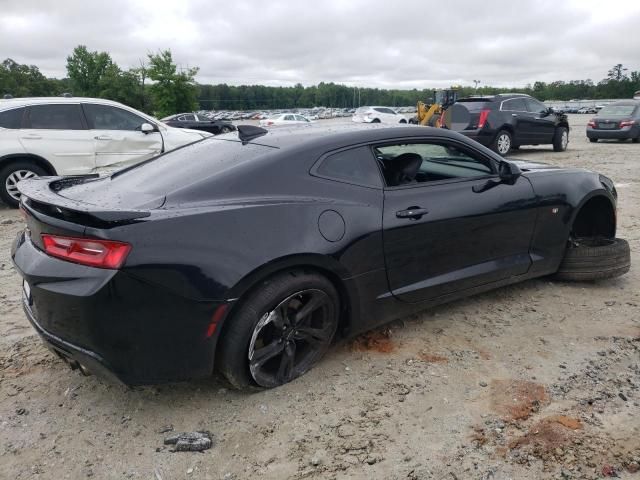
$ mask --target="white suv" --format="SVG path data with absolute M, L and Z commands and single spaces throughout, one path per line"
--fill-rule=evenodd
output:
M 17 206 L 19 199 L 17 184 L 20 180 L 36 176 L 53 175 L 79 175 L 108 172 L 145 160 L 161 153 L 212 135 L 206 132 L 170 127 L 150 116 L 116 102 L 91 98 L 49 97 L 0 100 L 0 199 L 10 206 Z
M 392 109 L 388 107 L 372 106 L 367 107 L 359 107 L 354 113 L 351 121 L 363 123 L 382 123 L 397 124 L 399 123 L 404 124 L 408 122 L 404 116 L 397 113 Z

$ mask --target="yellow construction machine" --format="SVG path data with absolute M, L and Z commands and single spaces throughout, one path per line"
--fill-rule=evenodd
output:
M 443 112 L 457 101 L 458 89 L 453 88 L 446 90 L 434 90 L 433 93 L 432 101 L 429 105 L 422 101 L 418 101 L 417 106 L 417 112 L 416 116 L 410 119 L 409 123 L 417 124 L 425 126 L 441 127 L 441 119 Z

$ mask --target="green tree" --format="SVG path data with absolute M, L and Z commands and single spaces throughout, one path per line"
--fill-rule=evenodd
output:
M 165 50 L 155 54 L 148 54 L 149 64 L 147 70 L 148 78 L 154 82 L 149 87 L 156 115 L 162 117 L 183 111 L 190 111 L 197 108 L 197 89 L 194 78 L 198 71 L 197 67 L 184 70 L 178 72 L 170 50 Z
M 102 88 L 105 76 L 113 73 L 114 64 L 109 54 L 105 52 L 89 52 L 85 45 L 80 45 L 73 50 L 73 54 L 67 57 L 67 74 L 71 81 L 74 95 L 81 96 L 98 97 Z
M 9 58 L 0 63 L 0 95 L 10 94 L 15 97 L 36 96 L 45 96 L 50 95 L 54 92 L 57 81 L 48 79 L 42 74 L 36 66 L 30 65 L 20 64 Z
M 629 69 L 624 68 L 622 64 L 616 64 L 608 71 L 607 76 L 607 80 L 621 81 L 628 78 L 625 72 Z

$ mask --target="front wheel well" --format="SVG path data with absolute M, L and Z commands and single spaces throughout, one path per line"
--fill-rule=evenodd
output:
M 616 230 L 616 221 L 615 210 L 610 200 L 606 196 L 599 195 L 589 199 L 579 210 L 573 222 L 571 230 L 571 237 L 576 238 L 595 237 L 614 238 Z
M 41 157 L 35 155 L 27 154 L 15 154 L 9 155 L 0 158 L 0 169 L 1 169 L 13 163 L 22 162 L 31 162 L 45 170 L 49 175 L 57 175 L 55 168 L 48 161 Z

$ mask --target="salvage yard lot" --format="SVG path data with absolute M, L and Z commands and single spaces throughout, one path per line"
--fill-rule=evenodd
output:
M 600 478 L 615 473 L 622 478 L 639 478 L 640 450 L 640 277 L 635 263 L 640 242 L 640 145 L 618 142 L 590 144 L 585 137 L 586 116 L 571 115 L 571 140 L 568 151 L 555 154 L 549 146 L 524 148 L 511 156 L 562 165 L 583 167 L 599 171 L 615 180 L 619 195 L 618 236 L 628 239 L 632 250 L 632 269 L 626 276 L 598 283 L 564 283 L 544 278 L 490 292 L 411 316 L 353 341 L 337 343 L 320 366 L 292 383 L 270 391 L 248 394 L 231 391 L 221 380 L 129 389 L 73 372 L 43 347 L 21 310 L 21 280 L 10 263 L 9 248 L 22 223 L 17 211 L 0 208 L 0 479 L 54 478 L 215 479 L 275 478 L 487 479 Z M 162 442 L 171 426 L 176 431 L 208 430 L 214 436 L 213 448 L 202 453 L 172 453 Z

